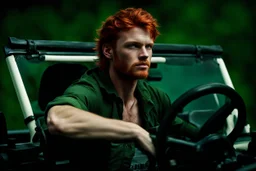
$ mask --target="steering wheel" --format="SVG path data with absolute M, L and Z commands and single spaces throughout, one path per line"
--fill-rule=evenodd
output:
M 219 129 L 219 123 L 224 123 L 226 119 L 233 110 L 236 109 L 238 110 L 238 119 L 234 128 L 227 136 L 227 140 L 228 139 L 232 145 L 243 130 L 246 123 L 246 109 L 245 104 L 241 96 L 232 88 L 224 84 L 218 83 L 210 83 L 195 87 L 189 90 L 183 94 L 177 99 L 173 103 L 169 113 L 165 117 L 160 124 L 158 131 L 156 135 L 156 158 L 158 165 L 160 171 L 169 170 L 170 168 L 170 163 L 167 156 L 166 152 L 167 146 L 168 133 L 171 128 L 171 124 L 174 120 L 178 113 L 182 111 L 185 106 L 192 101 L 197 99 L 203 96 L 211 94 L 221 94 L 229 98 L 229 100 L 211 116 L 201 128 L 200 128 L 198 137 L 199 139 L 204 137 L 215 132 Z M 188 140 L 186 144 L 191 144 Z M 181 140 L 183 143 L 187 141 Z

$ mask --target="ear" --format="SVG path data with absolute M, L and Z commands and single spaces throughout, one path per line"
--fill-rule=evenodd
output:
M 111 45 L 109 44 L 104 44 L 102 47 L 102 51 L 105 57 L 109 59 L 112 59 L 113 54 L 113 50 Z

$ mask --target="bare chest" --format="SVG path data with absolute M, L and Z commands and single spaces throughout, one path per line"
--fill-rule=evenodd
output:
M 141 121 L 140 123 L 140 118 L 139 111 L 137 103 L 136 105 L 134 105 L 129 109 L 127 109 L 124 105 L 123 109 L 123 113 L 122 116 L 124 121 L 136 123 L 136 124 L 140 125 Z

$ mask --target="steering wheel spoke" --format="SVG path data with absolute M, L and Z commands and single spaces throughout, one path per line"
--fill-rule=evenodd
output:
M 235 108 L 235 106 L 229 101 L 228 101 L 211 116 L 203 125 L 200 129 L 198 137 L 201 139 L 202 138 L 206 136 L 211 133 L 215 133 L 220 131 L 224 128 L 226 121 L 226 119 L 231 113 Z

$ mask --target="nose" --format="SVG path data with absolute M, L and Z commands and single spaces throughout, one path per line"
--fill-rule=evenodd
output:
M 149 57 L 149 53 L 144 45 L 141 49 L 139 56 L 139 58 L 143 58 L 144 60 L 148 58 Z

